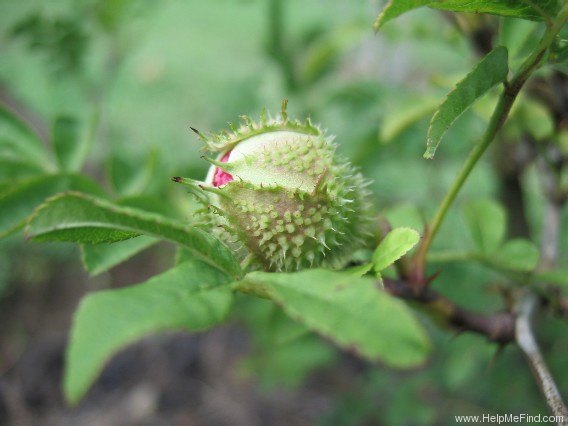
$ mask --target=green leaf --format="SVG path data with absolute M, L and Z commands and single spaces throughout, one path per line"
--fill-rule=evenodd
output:
M 436 9 L 457 12 L 484 13 L 502 16 L 518 18 L 537 21 L 545 20 L 546 18 L 555 16 L 559 9 L 559 2 L 556 0 L 535 0 L 531 1 L 515 0 L 470 0 L 466 1 L 462 0 L 390 0 L 378 16 L 374 24 L 375 31 L 377 31 L 387 22 L 409 11 L 423 6 L 427 6 Z
M 341 27 L 336 28 L 332 31 L 323 34 L 311 41 L 310 45 L 306 47 L 298 72 L 300 79 L 307 85 L 312 85 L 323 78 L 330 72 L 349 49 L 359 42 L 363 34 L 361 26 L 352 24 L 348 24 Z
M 405 227 L 416 229 L 422 229 L 425 225 L 425 220 L 419 209 L 415 205 L 408 203 L 404 203 L 395 205 L 385 210 L 383 213 L 388 222 L 392 228 Z
M 555 123 L 550 111 L 542 103 L 525 98 L 519 108 L 517 115 L 524 129 L 538 141 L 544 140 L 554 135 L 555 129 Z
M 448 95 L 432 118 L 428 132 L 427 139 L 427 149 L 423 157 L 430 159 L 433 158 L 436 150 L 444 134 L 458 117 L 464 112 L 479 98 L 495 85 L 505 80 L 508 73 L 508 61 L 507 48 L 500 46 L 494 49 L 482 59 L 464 79 L 460 81 Z
M 387 22 L 413 9 L 428 5 L 428 4 L 432 3 L 432 0 L 390 0 L 385 7 L 384 7 L 374 23 L 373 28 L 377 31 Z
M 175 218 L 176 211 L 174 206 L 173 206 L 166 200 L 156 197 L 142 195 L 144 196 L 136 196 L 121 198 L 115 201 L 117 204 L 121 206 L 131 207 L 137 209 L 159 214 L 166 217 Z
M 506 228 L 506 213 L 500 204 L 490 200 L 476 200 L 467 204 L 464 209 L 464 216 L 473 239 L 479 251 L 486 253 L 493 253 L 501 244 L 505 236 Z
M 568 157 L 568 130 L 560 130 L 555 136 L 554 141 L 563 156 Z M 568 168 L 564 167 L 562 170 L 560 178 L 561 186 L 568 189 Z
M 216 324 L 223 320 L 229 311 L 232 299 L 232 294 L 226 285 L 230 281 L 226 275 L 204 263 L 195 260 L 181 265 L 138 285 L 122 289 L 101 291 L 89 295 L 83 299 L 76 313 L 68 349 L 64 381 L 64 391 L 67 400 L 74 405 L 79 401 L 102 370 L 107 360 L 122 348 L 152 333 L 178 329 L 192 331 L 203 330 Z
M 142 234 L 167 240 L 180 244 L 190 250 L 194 256 L 218 268 L 234 278 L 240 275 L 240 268 L 231 251 L 212 235 L 202 230 L 174 221 L 163 216 L 131 208 L 118 206 L 109 202 L 82 194 L 71 192 L 54 197 L 40 207 L 30 221 L 27 230 L 29 237 L 37 241 L 66 241 L 80 243 L 95 244 L 121 241 Z
M 393 108 L 389 108 L 386 112 L 379 131 L 379 138 L 382 143 L 389 143 L 407 129 L 427 116 L 435 111 L 440 99 L 429 97 L 421 97 L 404 103 Z
M 365 264 L 344 269 L 340 272 L 356 277 L 360 277 L 365 275 L 373 269 L 373 264 L 371 263 L 363 263 Z
M 137 237 L 122 241 L 108 244 L 86 245 L 81 246 L 82 260 L 86 270 L 92 275 L 97 275 L 108 270 L 129 259 L 144 250 L 150 247 L 158 242 L 158 239 L 142 235 Z
M 81 245 L 82 256 L 82 260 L 85 267 L 92 275 L 97 275 L 110 269 L 127 260 L 150 247 L 158 242 L 156 238 L 144 236 L 140 236 L 135 238 L 109 244 L 85 245 Z M 125 206 L 160 214 L 167 217 L 171 217 L 173 208 L 169 206 L 162 200 L 151 197 L 141 196 L 121 199 L 116 201 L 118 205 Z M 184 260 L 194 258 L 189 252 Z
M 334 349 L 310 333 L 285 344 L 258 349 L 257 353 L 244 359 L 240 366 L 240 370 L 256 382 L 260 381 L 261 387 L 284 388 L 297 388 L 302 385 L 308 375 L 333 364 L 337 357 L 337 353 Z
M 15 183 L 11 188 L 5 191 L 0 194 L 0 238 L 1 238 L 23 227 L 28 216 L 32 214 L 35 208 L 45 201 L 45 199 L 63 191 L 73 189 L 96 194 L 103 194 L 103 192 L 97 184 L 83 177 L 75 175 L 42 175 L 24 181 Z
M 375 272 L 379 272 L 385 269 L 403 256 L 419 242 L 420 236 L 418 232 L 410 228 L 395 228 L 387 234 L 373 253 L 372 261 Z
M 30 140 L 33 140 L 35 144 L 39 147 L 41 146 L 41 141 L 38 140 L 36 133 L 30 128 L 29 124 L 24 122 L 20 116 L 16 115 L 16 113 L 6 108 L 4 105 L 0 104 L 0 121 L 6 122 L 16 129 L 22 134 L 28 136 Z
M 566 73 L 566 69 L 565 68 L 568 63 L 568 40 L 564 37 L 562 37 L 562 32 L 557 38 L 551 47 L 551 50 L 549 60 L 553 63 L 558 64 L 558 67 Z
M 537 279 L 544 282 L 568 287 L 568 270 L 556 269 L 558 270 L 552 270 L 539 273 L 536 276 Z
M 509 60 L 511 64 L 511 68 L 513 68 L 513 63 L 521 60 L 531 51 L 535 48 L 540 38 L 535 35 L 539 28 L 539 24 L 525 20 L 509 18 L 504 18 L 501 25 L 498 44 L 507 47 L 509 55 Z
M 482 13 L 508 17 L 518 18 L 536 21 L 542 21 L 548 18 L 553 18 L 559 11 L 559 0 L 531 0 L 529 1 L 521 0 L 439 0 L 431 2 L 428 6 L 436 9 L 457 12 Z
M 247 298 L 239 304 L 238 319 L 244 321 L 248 329 L 252 332 L 251 337 L 255 345 L 259 350 L 264 351 L 286 344 L 312 333 L 303 325 L 295 321 L 288 316 L 271 301 L 258 298 Z
M 151 151 L 146 160 L 142 161 L 131 158 L 127 158 L 116 155 L 112 156 L 107 166 L 107 172 L 108 178 L 115 192 L 123 196 L 132 196 L 137 195 L 143 192 L 150 182 L 156 167 L 158 156 L 157 151 Z
M 80 134 L 80 127 L 78 121 L 70 117 L 60 117 L 55 120 L 53 127 L 52 141 L 59 167 L 61 171 L 71 172 L 80 170 L 86 153 L 83 145 L 83 141 Z
M 412 367 L 423 363 L 430 349 L 429 341 L 422 327 L 403 302 L 394 298 L 377 288 L 373 280 L 354 277 L 344 273 L 318 269 L 313 269 L 295 273 L 276 273 L 254 272 L 249 274 L 235 285 L 238 290 L 270 298 L 277 304 L 292 318 L 304 324 L 312 330 L 332 340 L 345 349 L 353 350 L 369 360 L 383 362 L 392 367 Z
M 0 182 L 5 182 L 14 186 L 18 180 L 22 180 L 36 176 L 45 173 L 45 171 L 35 165 L 17 160 L 5 158 L 0 158 Z
M 45 161 L 49 156 L 46 147 L 35 132 L 28 123 L 24 122 L 19 116 L 2 105 L 0 105 L 0 132 L 4 136 L 0 143 L 0 152 L 7 149 L 16 155 L 20 161 L 31 163 L 47 171 L 51 169 L 49 164 Z M 9 128 L 17 131 L 8 133 L 9 137 L 6 137 L 5 129 L 2 125 L 3 123 L 7 124 Z
M 538 248 L 530 241 L 523 239 L 514 239 L 507 242 L 494 253 L 488 260 L 503 268 L 516 271 L 524 272 L 534 270 L 538 263 L 540 254 Z

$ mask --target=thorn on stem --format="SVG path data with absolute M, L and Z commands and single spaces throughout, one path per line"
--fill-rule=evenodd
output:
M 442 270 L 443 269 L 439 269 L 425 279 L 425 285 L 429 285 L 432 282 L 441 274 Z

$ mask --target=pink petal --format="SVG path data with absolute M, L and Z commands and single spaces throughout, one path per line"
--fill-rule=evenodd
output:
M 224 185 L 229 182 L 233 180 L 233 176 L 230 174 L 222 170 L 221 168 L 217 167 L 213 178 L 213 186 L 218 187 Z M 229 151 L 219 160 L 222 162 L 227 162 L 229 158 L 230 154 L 231 151 Z

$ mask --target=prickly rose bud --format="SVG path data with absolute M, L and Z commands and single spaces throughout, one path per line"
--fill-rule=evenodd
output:
M 202 213 L 208 226 L 223 240 L 258 267 L 273 271 L 291 271 L 313 266 L 341 267 L 353 252 L 362 245 L 369 234 L 371 222 L 370 204 L 368 200 L 367 181 L 348 163 L 335 154 L 336 147 L 320 128 L 312 124 L 309 119 L 304 123 L 288 120 L 284 101 L 280 118 L 272 119 L 264 111 L 258 124 L 244 116 L 244 123 L 240 128 L 207 137 L 196 131 L 216 158 L 208 160 L 212 165 L 204 183 L 182 178 L 173 178 L 176 182 L 186 183 L 204 206 Z

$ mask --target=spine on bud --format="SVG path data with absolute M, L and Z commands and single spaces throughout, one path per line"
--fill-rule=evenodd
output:
M 232 131 L 206 136 L 194 130 L 205 143 L 208 151 L 215 153 L 214 158 L 204 158 L 212 164 L 206 180 L 202 182 L 176 177 L 174 181 L 187 185 L 204 207 L 203 214 L 215 233 L 242 256 L 251 259 L 256 267 L 270 271 L 291 271 L 316 266 L 341 267 L 357 249 L 363 247 L 371 233 L 372 215 L 367 187 L 368 183 L 356 169 L 335 153 L 336 146 L 320 127 L 313 125 L 309 119 L 304 122 L 288 119 L 284 100 L 280 118 L 271 118 L 264 109 L 258 123 L 245 116 L 240 127 L 232 127 Z

